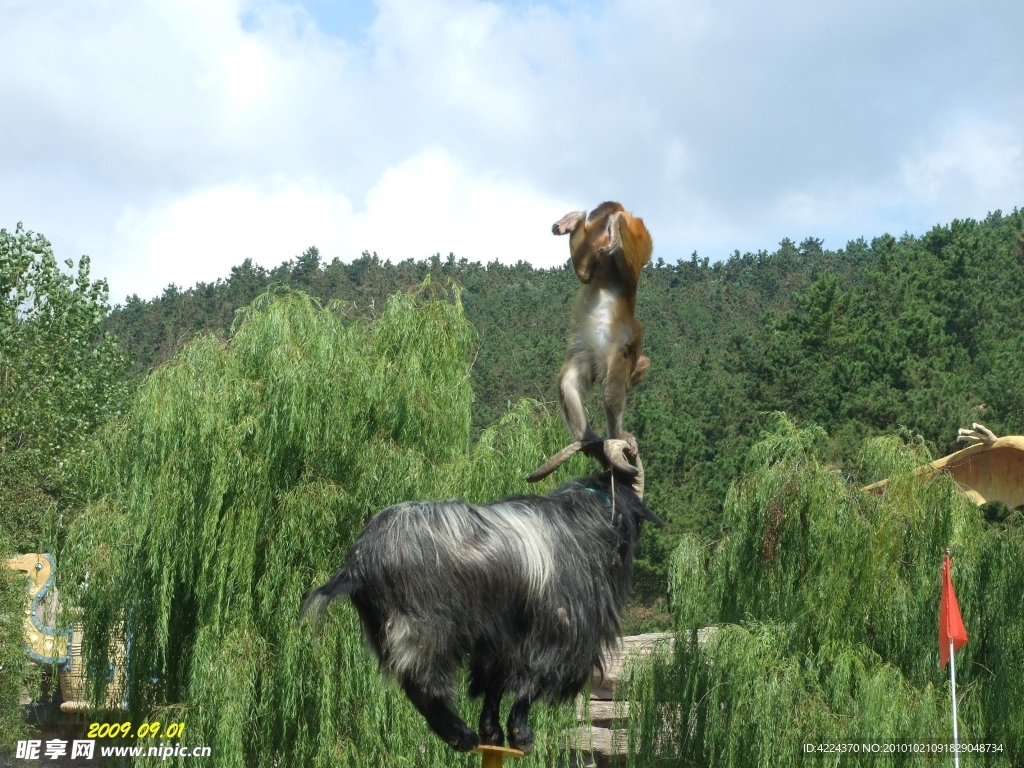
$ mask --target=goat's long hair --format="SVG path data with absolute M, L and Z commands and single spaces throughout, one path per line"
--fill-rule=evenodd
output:
M 438 696 L 450 696 L 457 668 L 469 657 L 471 694 L 478 696 L 486 685 L 497 685 L 523 699 L 563 700 L 580 692 L 595 666 L 601 667 L 603 649 L 617 642 L 623 608 L 628 596 L 634 550 L 642 518 L 660 523 L 626 482 L 613 482 L 609 473 L 569 481 L 547 496 L 513 497 L 481 506 L 457 500 L 403 503 L 381 511 L 359 535 L 343 568 L 309 596 L 302 610 L 317 618 L 331 600 L 349 594 L 383 668 L 401 681 Z

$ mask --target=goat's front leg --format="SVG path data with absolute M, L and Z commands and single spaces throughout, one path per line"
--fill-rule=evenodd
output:
M 509 747 L 520 750 L 528 755 L 534 749 L 534 735 L 528 721 L 530 708 L 532 703 L 531 699 L 525 697 L 515 700 L 510 712 L 507 723 Z
M 453 708 L 450 701 L 443 697 L 429 694 L 411 683 L 403 683 L 403 687 L 409 699 L 426 720 L 430 728 L 444 741 L 458 751 L 470 751 L 479 745 L 480 737 L 468 727 Z
M 485 691 L 483 705 L 480 718 L 478 730 L 482 745 L 504 746 L 505 735 L 500 725 L 500 706 L 503 693 L 500 687 L 488 687 Z

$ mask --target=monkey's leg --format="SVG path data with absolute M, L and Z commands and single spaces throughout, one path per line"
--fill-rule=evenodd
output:
M 534 735 L 528 721 L 532 700 L 524 697 L 516 700 L 511 708 L 507 723 L 509 748 L 520 750 L 528 754 L 532 751 L 534 744 Z
M 496 685 L 488 685 L 485 690 L 483 704 L 479 724 L 479 732 L 481 743 L 494 746 L 504 746 L 505 735 L 500 725 L 500 706 L 503 693 L 502 689 Z
M 592 380 L 589 374 L 589 366 L 582 353 L 576 353 L 564 364 L 559 377 L 559 392 L 562 415 L 574 440 L 592 441 L 602 439 L 589 426 L 583 401 L 592 386 Z
M 630 454 L 635 457 L 638 453 L 638 446 L 634 437 L 623 429 L 622 424 L 626 395 L 635 366 L 635 361 L 633 357 L 624 355 L 620 348 L 609 355 L 607 376 L 605 380 L 604 397 L 607 425 L 609 439 L 622 439 L 628 441 Z
M 480 737 L 468 727 L 452 707 L 450 701 L 446 698 L 429 694 L 414 684 L 404 681 L 402 685 L 409 699 L 426 720 L 429 727 L 444 741 L 459 751 L 470 751 L 479 745 Z

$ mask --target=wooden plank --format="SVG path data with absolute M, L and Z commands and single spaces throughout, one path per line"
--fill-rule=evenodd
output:
M 669 650 L 674 642 L 674 636 L 670 633 L 651 633 L 640 635 L 624 637 L 619 645 L 610 649 L 606 654 L 603 674 L 595 668 L 592 678 L 592 687 L 608 689 L 613 689 L 622 678 L 626 659 L 633 654 L 640 656 L 649 655 L 656 647 L 668 645 Z
M 607 727 L 614 722 L 623 722 L 628 718 L 630 703 L 626 702 L 615 702 L 608 700 L 598 700 L 590 699 L 589 704 L 590 722 L 594 725 Z M 580 696 L 577 700 L 577 719 L 583 722 L 585 713 L 584 700 Z
M 675 636 L 671 633 L 649 633 L 633 636 L 624 637 L 619 645 L 609 650 L 605 655 L 604 671 L 594 670 L 591 681 L 592 693 L 596 691 L 601 699 L 612 698 L 607 695 L 607 691 L 613 691 L 615 687 L 622 679 L 627 658 L 634 655 L 640 656 L 649 655 L 654 649 L 659 647 L 671 650 Z
M 582 726 L 577 728 L 575 738 L 573 742 L 573 748 L 579 751 L 589 752 L 602 757 L 614 757 L 626 754 L 627 749 L 626 730 Z
M 621 644 L 606 654 L 604 675 L 595 670 L 592 675 L 589 708 L 592 725 L 578 727 L 574 736 L 570 736 L 572 748 L 586 759 L 595 759 L 597 766 L 622 765 L 627 753 L 627 737 L 626 724 L 632 703 L 614 701 L 615 687 L 622 679 L 627 662 L 631 657 L 648 655 L 655 649 L 672 650 L 675 638 L 673 633 L 650 633 L 622 638 Z M 717 630 L 716 626 L 698 630 L 698 644 L 705 644 Z M 584 702 L 580 696 L 576 701 L 577 719 L 582 721 L 585 713 Z M 669 705 L 670 709 L 680 711 L 669 713 L 678 717 L 682 709 L 681 705 Z
M 591 701 L 612 701 L 614 698 L 614 690 L 611 688 L 606 688 L 602 686 L 591 687 Z
M 633 655 L 643 656 L 649 654 L 656 648 L 662 648 L 670 651 L 674 644 L 675 637 L 673 633 L 650 633 L 623 637 L 620 644 L 605 653 L 605 668 L 603 674 L 596 669 L 592 672 L 591 687 L 591 699 L 609 701 L 614 699 L 614 689 L 623 677 L 626 660 Z M 708 627 L 698 630 L 698 643 L 704 645 L 717 631 L 717 627 Z
M 627 658 L 635 654 L 641 655 L 649 654 L 654 648 L 663 647 L 671 650 L 675 636 L 671 633 L 650 633 L 622 638 L 621 645 L 607 654 L 604 675 L 595 670 L 592 675 L 590 694 L 590 704 L 591 723 L 598 726 L 625 725 L 622 721 L 628 718 L 629 702 L 615 702 L 615 687 L 622 679 Z M 717 631 L 717 627 L 707 627 L 698 630 L 698 643 L 704 645 Z M 582 722 L 584 712 L 582 698 L 577 700 L 577 719 Z

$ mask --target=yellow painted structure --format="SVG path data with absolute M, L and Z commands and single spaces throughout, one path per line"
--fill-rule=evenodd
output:
M 989 444 L 976 444 L 939 459 L 916 470 L 919 475 L 930 477 L 939 472 L 948 472 L 966 495 L 977 505 L 995 501 L 1001 502 L 1011 509 L 1024 505 L 1024 436 L 1009 436 L 999 438 Z M 883 480 L 862 489 L 880 496 L 889 480 Z
M 482 755 L 482 768 L 502 768 L 504 756 L 520 758 L 526 754 L 519 750 L 496 746 L 480 745 L 472 751 Z
M 24 634 L 26 651 L 33 660 L 43 664 L 66 665 L 69 661 L 68 650 L 71 633 L 67 631 L 61 632 L 46 624 L 43 619 L 47 618 L 52 622 L 56 614 L 56 596 L 52 591 L 54 563 L 50 555 L 42 553 L 30 553 L 8 559 L 3 567 L 23 572 L 28 580 L 27 597 L 24 615 Z M 44 618 L 43 613 L 49 614 Z
M 81 712 L 92 708 L 86 698 L 87 681 L 82 660 L 82 624 L 76 621 L 72 630 L 61 631 L 54 628 L 58 605 L 57 593 L 52 589 L 54 570 L 53 557 L 44 553 L 30 553 L 15 557 L 3 563 L 3 567 L 23 572 L 28 579 L 24 623 L 24 635 L 25 649 L 30 658 L 43 665 L 57 665 L 62 696 L 64 700 L 60 707 L 63 712 Z M 111 644 L 111 668 L 104 706 L 109 709 L 117 708 L 122 697 L 125 648 L 122 642 L 114 640 Z

